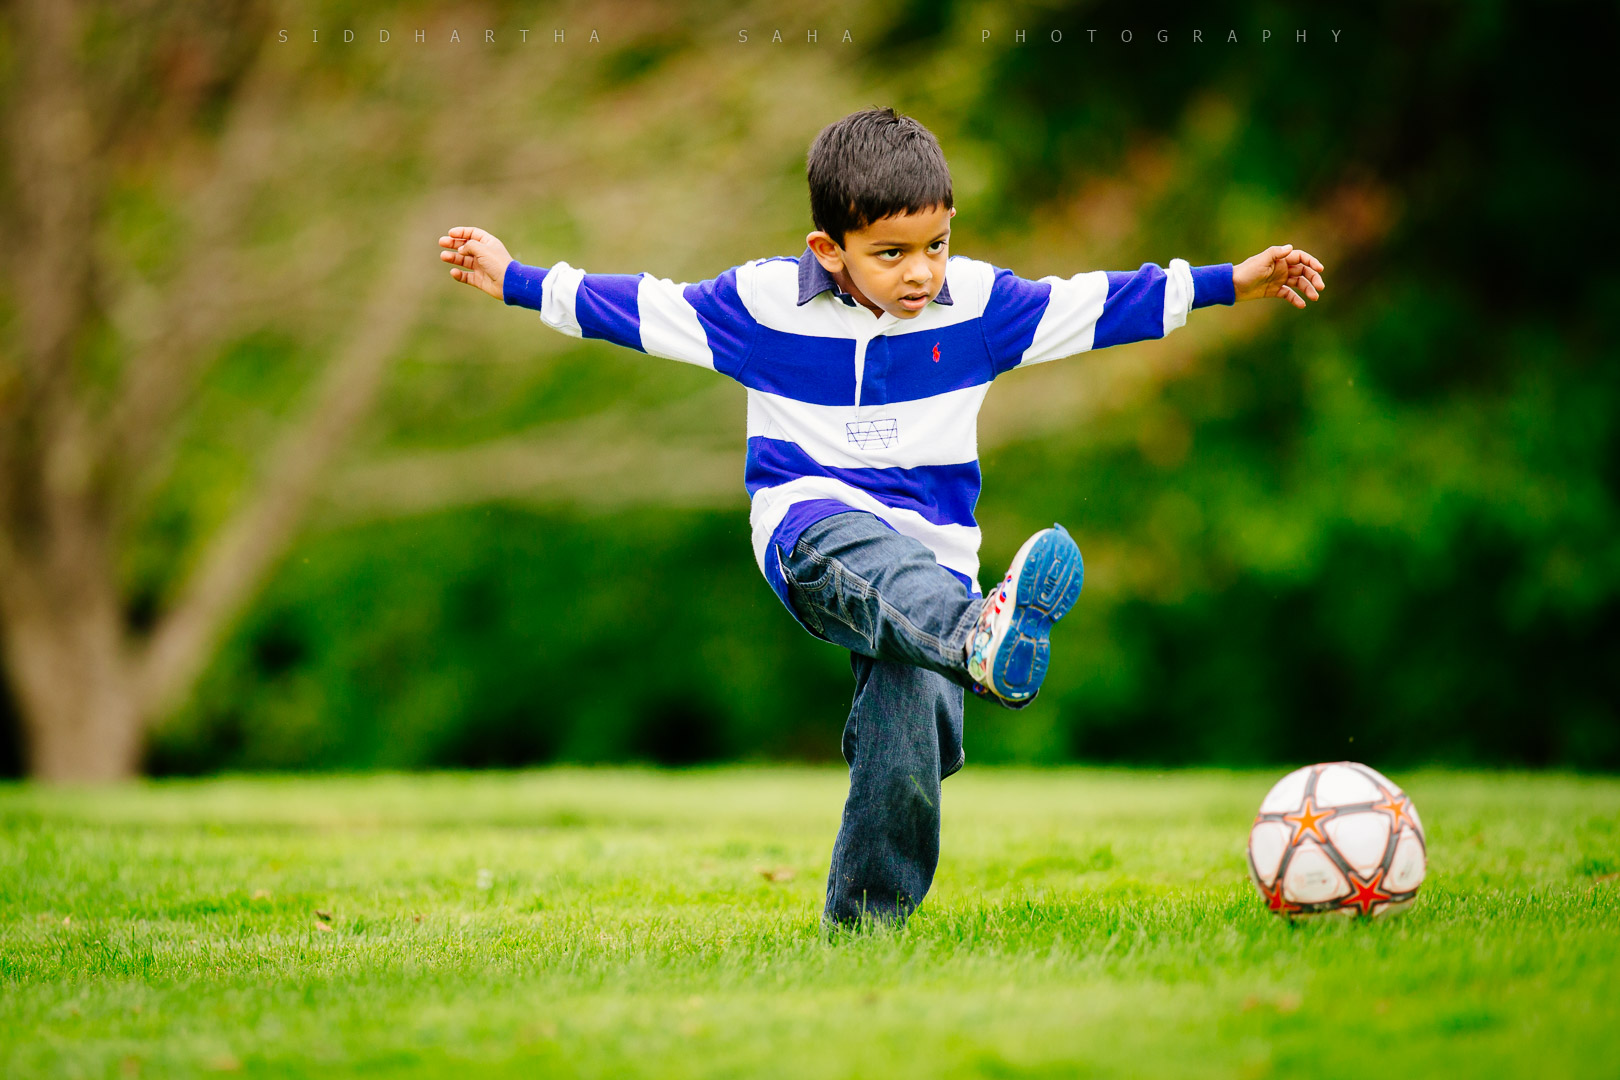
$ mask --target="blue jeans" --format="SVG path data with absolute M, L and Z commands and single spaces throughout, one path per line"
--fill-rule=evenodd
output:
M 964 689 L 974 684 L 966 669 L 965 648 L 984 602 L 935 561 L 932 551 L 915 539 L 903 536 L 869 513 L 853 511 L 825 518 L 804 529 L 790 554 L 777 549 L 794 608 L 810 632 L 850 650 L 855 680 L 854 700 L 843 732 L 842 751 L 850 771 L 850 789 L 832 856 L 824 916 L 829 924 L 858 924 L 864 916 L 901 923 L 928 893 L 939 859 L 941 780 L 962 768 L 965 758 L 962 742 Z

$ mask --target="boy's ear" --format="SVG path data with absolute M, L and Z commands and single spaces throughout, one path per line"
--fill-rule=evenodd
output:
M 807 244 L 825 269 L 834 274 L 843 269 L 844 263 L 843 252 L 834 242 L 828 233 L 818 230 L 807 235 Z

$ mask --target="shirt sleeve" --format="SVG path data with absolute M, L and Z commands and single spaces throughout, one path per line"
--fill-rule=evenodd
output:
M 536 310 L 545 324 L 569 336 L 605 340 L 652 355 L 697 365 L 735 376 L 751 348 L 758 325 L 743 302 L 740 281 L 751 282 L 751 265 L 731 268 L 715 278 L 696 283 L 676 283 L 647 274 L 592 274 L 560 261 L 547 268 L 528 266 L 515 261 L 508 265 L 503 281 L 504 303 Z
M 1092 271 L 1065 278 L 1051 276 L 1029 281 L 1003 268 L 994 268 L 990 293 L 983 318 L 986 342 L 997 375 L 1013 368 L 1041 363 L 1093 349 L 1164 336 L 1184 323 L 1191 309 L 1217 303 L 1232 304 L 1235 299 L 1231 263 L 1193 268 L 1183 259 L 1172 259 L 1167 269 L 1150 262 L 1133 272 Z

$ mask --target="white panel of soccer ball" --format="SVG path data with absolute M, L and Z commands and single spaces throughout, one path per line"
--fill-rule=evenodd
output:
M 1303 767 L 1282 778 L 1264 798 L 1249 835 L 1248 862 L 1250 873 L 1270 909 L 1284 915 L 1338 914 L 1376 916 L 1410 905 L 1426 873 L 1426 842 L 1421 821 L 1410 799 L 1397 785 L 1369 766 L 1353 762 L 1334 762 Z

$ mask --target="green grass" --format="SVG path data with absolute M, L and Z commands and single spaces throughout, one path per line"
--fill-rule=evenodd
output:
M 0 1074 L 7 1076 L 180 1076 L 226 1070 L 265 1075 L 912 1076 L 1620 1076 L 1620 780 L 1446 773 L 1399 774 L 1430 829 L 1430 876 L 1413 909 L 1383 921 L 1292 924 L 1266 913 L 1242 870 L 1247 822 L 1277 773 L 969 769 L 946 782 L 942 863 L 933 893 L 906 929 L 828 943 L 817 932 L 824 877 L 845 783 L 839 770 L 596 771 L 166 782 L 91 793 L 0 787 Z

